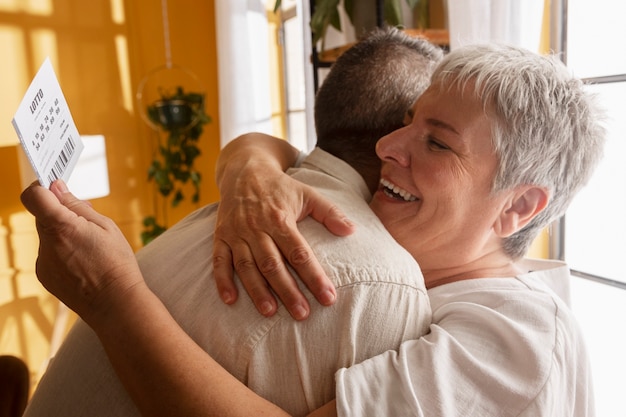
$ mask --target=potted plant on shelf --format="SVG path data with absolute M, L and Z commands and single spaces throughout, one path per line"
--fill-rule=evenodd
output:
M 152 123 L 165 133 L 164 138 L 160 134 L 156 155 L 148 170 L 148 180 L 155 182 L 157 190 L 162 197 L 165 206 L 169 202 L 172 208 L 177 206 L 185 197 L 183 190 L 184 185 L 191 181 L 194 190 L 190 200 L 195 203 L 199 201 L 201 176 L 194 166 L 194 161 L 201 153 L 197 143 L 203 131 L 203 126 L 211 121 L 210 117 L 205 113 L 203 94 L 192 92 L 186 92 L 179 85 L 172 94 L 164 90 L 160 92 L 160 99 L 147 106 L 147 116 Z M 148 216 L 143 220 L 144 230 L 141 234 L 142 244 L 147 244 L 167 229 L 166 210 L 164 206 L 163 213 L 163 219 L 159 222 L 156 216 Z
M 332 26 L 339 31 L 342 31 L 340 15 L 340 6 L 341 0 L 310 0 L 315 2 L 314 12 L 311 18 L 310 26 L 313 34 L 313 43 L 315 44 L 322 39 L 322 46 L 321 50 L 324 50 L 324 39 L 328 26 Z M 343 0 L 343 8 L 351 23 L 356 27 L 355 18 L 366 14 L 374 14 L 376 11 L 372 1 L 366 2 L 362 0 Z M 391 26 L 399 26 L 402 22 L 402 11 L 401 0 L 380 0 L 380 4 L 382 8 L 382 16 L 385 23 Z M 405 0 L 410 9 L 418 11 L 416 25 L 417 29 L 425 29 L 429 27 L 429 0 Z M 275 13 L 280 7 L 282 0 L 276 0 L 274 7 Z

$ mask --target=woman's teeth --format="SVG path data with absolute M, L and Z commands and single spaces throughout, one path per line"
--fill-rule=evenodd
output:
M 416 197 L 407 191 L 402 189 L 395 185 L 384 179 L 381 179 L 380 182 L 383 187 L 385 194 L 391 197 L 399 199 L 403 199 L 408 202 L 416 201 L 418 197 Z

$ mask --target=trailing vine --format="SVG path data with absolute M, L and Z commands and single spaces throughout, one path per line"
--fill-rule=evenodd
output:
M 199 139 L 203 131 L 203 126 L 212 120 L 205 112 L 203 94 L 191 92 L 185 92 L 182 87 L 177 87 L 174 93 L 161 92 L 161 99 L 147 107 L 147 115 L 151 122 L 162 130 L 167 135 L 159 135 L 159 142 L 155 158 L 148 169 L 148 181 L 154 181 L 155 185 L 165 204 L 169 201 L 170 207 L 177 207 L 185 198 L 184 185 L 190 182 L 193 187 L 192 202 L 197 203 L 200 197 L 201 174 L 194 166 L 194 162 L 201 152 L 197 145 Z M 160 223 L 156 216 L 146 216 L 143 221 L 144 230 L 141 234 L 142 244 L 147 244 L 166 230 L 168 226 L 164 208 L 163 218 Z

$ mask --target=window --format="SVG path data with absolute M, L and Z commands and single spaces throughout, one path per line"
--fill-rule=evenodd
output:
M 287 130 L 287 138 L 291 144 L 301 150 L 310 151 L 315 143 L 315 136 L 312 118 L 312 110 L 307 112 L 307 108 L 313 109 L 312 76 L 309 59 L 310 53 L 310 44 L 305 41 L 309 35 L 308 28 L 308 14 L 304 7 L 308 7 L 308 3 L 301 0 L 283 0 L 281 5 L 282 33 L 281 40 L 283 45 L 285 73 L 284 74 Z M 307 33 L 303 32 L 306 27 Z
M 576 198 L 565 217 L 562 253 L 573 271 L 572 286 L 572 307 L 578 318 L 586 337 L 593 367 L 597 413 L 600 416 L 626 416 L 626 400 L 622 392 L 626 382 L 626 333 L 622 330 L 626 313 L 626 263 L 620 259 L 626 254 L 626 217 L 623 212 L 626 205 L 626 165 L 623 161 L 626 155 L 626 55 L 622 52 L 626 41 L 626 28 L 623 24 L 623 18 L 626 14 L 626 3 L 609 0 L 586 2 L 573 0 L 568 2 L 563 18 L 567 23 L 566 62 L 575 73 L 590 83 L 588 88 L 596 93 L 609 115 L 606 125 L 608 130 L 608 140 L 604 159 L 588 185 Z

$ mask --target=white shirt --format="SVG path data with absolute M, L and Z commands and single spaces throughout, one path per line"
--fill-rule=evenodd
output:
M 230 372 L 256 392 L 295 415 L 307 414 L 335 397 L 334 373 L 340 368 L 353 365 L 390 349 L 398 349 L 402 341 L 417 338 L 427 330 L 431 316 L 430 306 L 420 270 L 411 256 L 394 241 L 367 205 L 370 194 L 362 178 L 346 163 L 316 148 L 304 161 L 301 167 L 290 172 L 295 178 L 315 186 L 332 199 L 357 225 L 357 231 L 352 236 L 337 238 L 312 219 L 301 221 L 299 227 L 337 288 L 337 299 L 333 307 L 321 307 L 306 290 L 311 306 L 311 316 L 303 322 L 294 321 L 283 307 L 271 318 L 261 317 L 240 286 L 240 299 L 232 306 L 223 305 L 215 289 L 211 256 L 214 236 L 216 205 L 208 206 L 191 214 L 139 252 L 137 258 L 148 285 L 158 295 L 181 326 L 197 343 Z M 26 416 L 125 416 L 138 414 L 113 372 L 97 339 L 84 323 L 78 322 L 49 368 L 31 402 Z
M 389 352 L 347 369 L 340 370 L 337 375 L 337 403 L 339 416 L 478 416 L 482 417 L 529 416 L 593 416 L 594 408 L 589 362 L 581 333 L 571 311 L 563 300 L 547 287 L 546 282 L 569 280 L 569 270 L 563 263 L 536 260 L 532 272 L 513 278 L 489 278 L 460 281 L 428 290 L 434 315 L 430 333 L 418 340 L 405 342 L 398 351 Z

